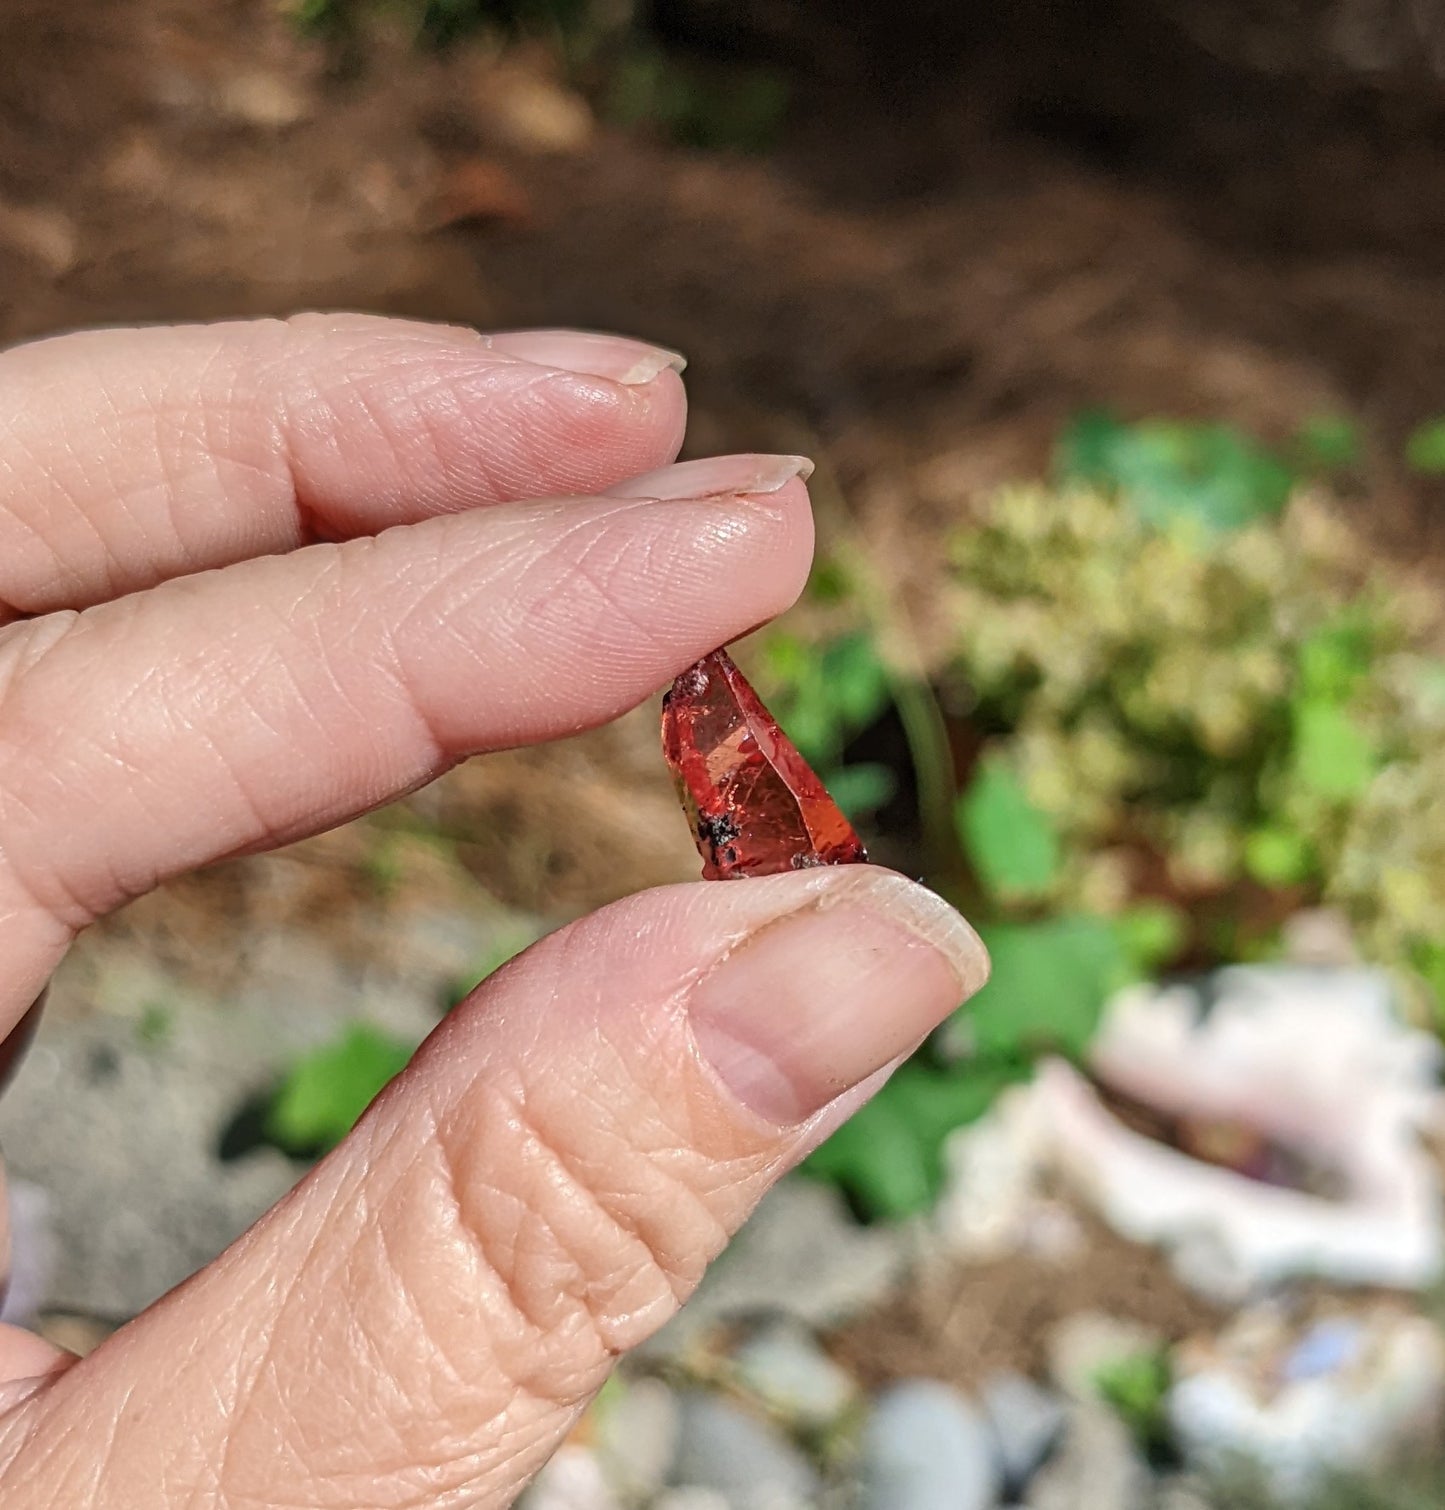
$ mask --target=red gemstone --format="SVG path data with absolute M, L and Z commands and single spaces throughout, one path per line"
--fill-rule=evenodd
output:
M 806 761 L 777 724 L 724 649 L 715 650 L 677 678 L 663 702 L 662 744 L 704 861 L 704 879 L 725 879 L 772 874 L 815 866 L 864 862 L 868 856 L 857 834 Z

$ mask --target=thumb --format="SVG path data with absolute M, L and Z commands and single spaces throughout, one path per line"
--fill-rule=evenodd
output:
M 733 883 L 674 887 L 630 898 L 553 935 L 498 973 L 446 1020 L 341 1147 L 218 1261 L 0 1419 L 0 1503 L 13 1510 L 83 1503 L 95 1510 L 147 1506 L 278 1507 L 506 1506 L 558 1443 L 620 1354 L 645 1339 L 675 1311 L 769 1185 L 856 1105 L 858 1087 L 907 1052 L 984 979 L 985 957 L 969 926 L 934 895 L 885 870 L 860 865 Z

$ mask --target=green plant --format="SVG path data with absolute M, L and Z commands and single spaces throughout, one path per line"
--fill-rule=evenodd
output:
M 383 1087 L 406 1066 L 416 1045 L 366 1023 L 353 1023 L 328 1043 L 299 1058 L 287 1071 L 264 1112 L 264 1130 L 267 1140 L 296 1157 L 314 1157 L 339 1144 Z
M 1232 529 L 1261 518 L 1277 515 L 1283 508 L 1297 479 L 1287 461 L 1228 426 L 1159 419 L 1127 425 L 1098 410 L 1081 415 L 1061 438 L 1056 464 L 1065 485 L 1081 484 L 1121 495 L 1139 518 L 1159 526 L 1188 520 L 1209 530 Z
M 603 106 L 607 117 L 622 126 L 652 125 L 678 145 L 704 149 L 761 152 L 774 145 L 790 103 L 791 91 L 784 76 L 770 68 L 709 67 L 674 55 L 637 37 L 621 52 L 611 69 Z
M 873 636 L 865 630 L 855 630 L 818 644 L 780 630 L 770 634 L 763 646 L 763 671 L 773 711 L 805 757 L 819 772 L 840 806 L 855 819 L 888 804 L 896 790 L 894 774 L 887 766 L 873 762 L 844 764 L 847 742 L 880 717 L 890 703 L 890 679 Z
M 970 786 L 958 799 L 954 810 L 962 847 L 985 891 L 1000 902 L 1025 901 L 1048 897 L 1062 870 L 1062 852 L 1058 833 L 1052 822 L 1031 802 L 1014 772 L 1000 761 L 985 760 Z
M 631 7 L 600 0 L 291 0 L 291 13 L 298 31 L 326 41 L 339 58 L 354 60 L 371 24 L 386 21 L 408 33 L 419 48 L 441 52 L 467 39 L 480 36 L 510 40 L 526 37 L 550 38 L 609 119 L 621 126 L 650 126 L 677 145 L 712 150 L 763 152 L 775 143 L 791 102 L 791 88 L 784 74 L 770 67 L 717 64 L 667 51 L 649 39 L 644 26 L 631 24 Z
M 1224 427 L 1153 421 L 1131 426 L 1094 414 L 1074 425 L 1060 444 L 1057 486 L 1008 488 L 985 502 L 954 544 L 951 594 L 958 645 L 940 692 L 967 757 L 935 880 L 981 921 L 995 963 L 991 984 L 853 1122 L 813 1156 L 807 1169 L 844 1186 L 864 1211 L 893 1217 L 924 1209 L 938 1192 L 943 1141 L 1046 1052 L 1083 1058 L 1107 997 L 1123 982 L 1190 964 L 1268 957 L 1279 922 L 1300 906 L 1327 901 L 1345 910 L 1368 957 L 1408 973 L 1445 1014 L 1445 664 L 1424 648 L 1430 617 L 1399 584 L 1368 579 L 1362 544 L 1306 483 L 1355 462 L 1359 440 L 1346 422 L 1320 420 L 1276 453 Z M 770 652 L 779 709 L 824 770 L 901 686 L 859 624 L 879 621 L 859 584 L 833 573 L 819 609 L 832 637 L 815 646 L 789 636 Z M 849 701 L 850 676 L 867 695 Z
M 1029 923 L 1000 923 L 980 929 L 992 961 L 992 978 L 971 1004 L 803 1165 L 808 1174 L 840 1185 L 866 1216 L 896 1220 L 928 1209 L 937 1197 L 943 1177 L 942 1147 L 949 1134 L 985 1113 L 1000 1091 L 1029 1077 L 1034 1059 L 1047 1052 L 1079 1057 L 1088 1044 L 1109 994 L 1138 976 L 1148 955 L 1149 929 L 1087 916 L 1062 916 Z
M 1436 418 L 1421 425 L 1413 431 L 1407 442 L 1406 459 L 1412 469 L 1423 474 L 1432 476 L 1445 475 L 1445 418 Z
M 1364 449 L 1358 425 L 1341 415 L 1321 414 L 1306 420 L 1295 437 L 1291 449 L 1294 465 L 1305 475 L 1338 475 L 1359 465 Z
M 175 1031 L 175 1008 L 163 1002 L 150 1001 L 145 1004 L 135 1025 L 135 1037 L 143 1047 L 154 1049 L 162 1047 L 172 1039 Z
M 963 1072 L 920 1055 L 898 1070 L 876 1097 L 810 1156 L 803 1167 L 805 1174 L 839 1185 L 866 1217 L 897 1220 L 929 1209 L 938 1197 L 943 1175 L 941 1149 L 949 1133 L 983 1115 L 1001 1090 L 1027 1077 L 1027 1067 L 1022 1061 L 974 1061 Z
M 1103 1364 L 1094 1374 L 1093 1383 L 1100 1396 L 1123 1420 L 1143 1453 L 1152 1458 L 1168 1452 L 1171 1436 L 1167 1408 L 1168 1395 L 1173 1383 L 1173 1372 L 1168 1349 L 1162 1347 L 1129 1354 Z
M 1187 510 L 1165 520 L 1119 491 L 1014 489 L 993 498 L 956 546 L 959 656 L 952 674 L 993 736 L 964 805 L 985 806 L 1003 830 L 988 846 L 975 820 L 970 852 L 990 895 L 1008 900 L 989 854 L 1035 855 L 1032 892 L 1055 905 L 1111 914 L 1149 894 L 1187 906 L 1249 882 L 1339 904 L 1350 913 L 1373 957 L 1398 966 L 1445 933 L 1445 825 L 1427 794 L 1439 790 L 1439 734 L 1445 725 L 1437 662 L 1422 649 L 1409 601 L 1360 579 L 1360 543 L 1308 494 L 1297 494 L 1287 511 L 1229 529 L 1202 530 Z M 1042 868 L 1037 814 L 1053 828 L 1061 860 Z

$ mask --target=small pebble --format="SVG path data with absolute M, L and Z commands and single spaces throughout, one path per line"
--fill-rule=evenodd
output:
M 1188 1474 L 1172 1475 L 1160 1481 L 1156 1488 L 1153 1510 L 1214 1510 L 1215 1501 L 1198 1478 Z
M 938 1381 L 914 1380 L 895 1385 L 881 1396 L 864 1429 L 861 1452 L 862 1504 L 865 1510 L 988 1510 L 997 1504 L 1002 1486 L 992 1433 L 978 1411 L 957 1391 Z
M 732 1510 L 729 1501 L 721 1494 L 713 1490 L 695 1487 L 681 1487 L 666 1491 L 652 1502 L 651 1510 Z
M 831 1327 L 886 1299 L 900 1280 L 910 1252 L 904 1231 L 886 1225 L 860 1226 L 838 1190 L 796 1175 L 774 1189 L 706 1275 L 697 1295 L 641 1351 L 643 1357 L 673 1361 L 681 1359 L 720 1322 L 755 1314 L 787 1314 L 812 1327 Z
M 598 1460 L 588 1448 L 564 1444 L 544 1466 L 520 1502 L 521 1510 L 620 1510 L 620 1504 L 609 1488 Z
M 630 1500 L 644 1501 L 658 1492 L 666 1481 L 678 1448 L 679 1410 L 674 1393 L 660 1381 L 644 1378 L 625 1382 L 614 1397 L 595 1410 L 596 1426 L 595 1448 L 610 1484 Z
M 1017 1373 L 997 1373 L 986 1380 L 980 1392 L 984 1413 L 994 1433 L 996 1449 L 1006 1489 L 1012 1495 L 1018 1495 L 1061 1438 L 1067 1417 L 1063 1404 L 1054 1394 Z
M 728 1401 L 696 1390 L 678 1395 L 679 1415 L 678 1450 L 671 1474 L 675 1485 L 716 1491 L 733 1510 L 801 1510 L 816 1500 L 820 1487 L 819 1477 L 806 1456 L 779 1429 Z
M 1025 1501 L 1026 1510 L 1143 1510 L 1149 1501 L 1152 1478 L 1124 1424 L 1107 1406 L 1096 1403 L 1079 1405 L 1071 1412 L 1060 1447 L 1032 1478 Z
M 32 1327 L 50 1295 L 58 1257 L 58 1249 L 52 1221 L 52 1199 L 45 1189 L 16 1179 L 11 1186 L 9 1194 L 11 1231 L 10 1266 L 8 1290 L 0 1284 L 0 1322 Z M 4 1189 L 0 1185 L 0 1224 L 4 1217 Z
M 743 1343 L 733 1357 L 740 1383 L 763 1403 L 800 1426 L 818 1428 L 830 1426 L 840 1418 L 859 1393 L 854 1379 L 828 1356 L 810 1332 L 802 1326 L 784 1321 L 767 1326 Z

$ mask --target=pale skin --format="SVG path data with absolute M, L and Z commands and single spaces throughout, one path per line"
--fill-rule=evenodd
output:
M 556 332 L 501 336 L 357 317 L 310 316 L 292 322 L 86 333 L 0 353 L 0 1036 L 14 1031 L 77 934 L 96 918 L 184 870 L 315 832 L 420 786 L 471 754 L 563 736 L 610 719 L 655 693 L 683 666 L 786 609 L 806 580 L 813 540 L 797 459 L 737 456 L 675 467 L 686 407 L 675 362 L 641 343 Z M 0 1502 L 9 1510 L 355 1510 L 508 1505 L 563 1437 L 618 1358 L 668 1319 L 770 1185 L 877 1088 L 890 1068 L 983 981 L 987 964 L 967 924 L 920 887 L 872 866 L 645 892 L 561 930 L 499 972 L 449 1017 L 343 1144 L 228 1252 L 81 1362 L 18 1330 L 0 1328 Z

